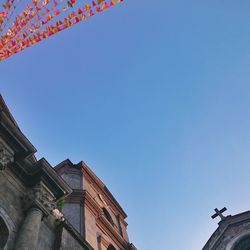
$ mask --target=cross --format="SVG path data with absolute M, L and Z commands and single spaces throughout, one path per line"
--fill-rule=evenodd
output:
M 223 212 L 224 212 L 228 209 L 225 207 L 223 208 L 220 210 L 219 211 L 216 207 L 215 210 L 214 208 L 215 214 L 210 217 L 213 219 L 215 219 L 218 215 L 221 219 L 221 220 L 225 219 L 225 215 L 224 217 Z

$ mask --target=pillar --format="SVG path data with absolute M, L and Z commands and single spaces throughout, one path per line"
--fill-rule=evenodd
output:
M 16 250 L 35 250 L 37 249 L 37 245 L 40 227 L 43 214 L 41 210 L 40 209 L 35 207 L 31 207 L 27 212 L 27 214 L 20 229 L 18 233 L 17 241 L 14 248 Z

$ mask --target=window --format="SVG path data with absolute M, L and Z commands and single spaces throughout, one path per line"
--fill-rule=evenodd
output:
M 0 249 L 4 249 L 5 246 L 8 240 L 9 235 L 9 231 L 6 224 L 2 218 L 1 216 L 0 218 Z
M 103 211 L 104 215 L 109 222 L 114 226 L 114 222 L 110 214 L 106 208 L 103 208 Z
M 107 249 L 108 250 L 116 250 L 116 248 L 111 244 L 110 244 Z
M 234 250 L 250 250 L 250 237 L 249 235 L 243 238 L 237 243 L 233 249 Z

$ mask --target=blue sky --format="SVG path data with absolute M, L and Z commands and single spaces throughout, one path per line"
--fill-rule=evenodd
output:
M 183 0 L 133 1 L 127 0 L 122 4 L 113 8 L 47 40 L 7 60 L 0 63 L 0 90 L 23 131 L 38 149 L 37 158 L 46 157 L 53 166 L 68 157 L 76 163 L 83 159 L 108 186 L 128 214 L 130 240 L 141 250 L 200 250 L 217 226 L 217 221 L 210 218 L 214 208 L 227 207 L 230 215 L 250 209 L 249 193 L 250 163 L 250 118 L 249 114 L 250 102 L 250 2 L 245 0 L 236 1 L 228 0 L 213 1 Z

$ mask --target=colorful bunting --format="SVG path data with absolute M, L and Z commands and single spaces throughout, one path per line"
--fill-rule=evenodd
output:
M 123 1 L 124 0 L 94 0 L 90 3 L 86 3 L 81 6 L 80 0 L 31 0 L 31 2 L 26 5 L 26 9 L 22 10 L 14 19 L 11 26 L 3 33 L 3 30 L 12 14 L 14 13 L 10 11 L 17 8 L 13 4 L 15 0 L 11 0 L 7 0 L 4 6 L 4 10 L 0 12 L 0 33 L 2 33 L 0 37 L 0 61 L 1 61 L 13 55 L 54 35 L 62 31 L 71 27 L 76 24 L 85 20 L 90 17 L 107 9 Z M 68 10 L 72 10 L 69 14 L 65 14 Z M 19 2 L 22 0 L 16 0 Z M 61 19 L 58 19 L 61 15 Z

